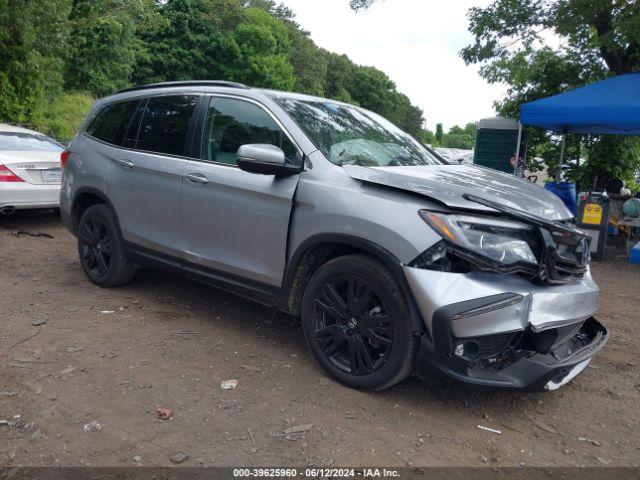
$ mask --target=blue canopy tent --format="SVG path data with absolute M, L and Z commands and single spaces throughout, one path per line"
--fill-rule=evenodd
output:
M 520 122 L 525 125 L 540 127 L 557 133 L 640 135 L 640 71 L 614 77 L 563 93 L 521 105 Z
M 569 133 L 578 134 L 593 134 L 640 135 L 640 71 L 614 77 L 563 93 L 521 105 L 520 122 L 517 151 L 519 152 L 522 125 L 540 127 L 563 135 L 560 159 L 556 180 L 559 181 L 562 161 L 564 155 L 565 135 Z
M 520 135 L 523 124 L 543 128 L 563 135 L 559 164 L 555 177 L 555 182 L 545 184 L 545 188 L 549 189 L 561 197 L 567 206 L 575 208 L 575 184 L 562 181 L 562 163 L 564 154 L 566 133 L 595 135 L 604 134 L 629 135 L 640 135 L 640 71 L 614 77 L 560 94 L 521 105 L 520 124 Z M 603 257 L 607 234 L 608 220 L 608 207 L 604 196 L 586 199 L 584 205 L 588 202 L 600 204 L 606 213 L 597 225 L 583 222 L 580 226 L 591 232 L 595 241 L 597 257 Z

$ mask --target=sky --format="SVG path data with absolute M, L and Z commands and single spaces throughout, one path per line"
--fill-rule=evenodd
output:
M 346 54 L 357 64 L 373 66 L 385 72 L 396 84 L 399 91 L 406 94 L 414 104 L 423 109 L 428 129 L 435 130 L 436 123 L 443 123 L 446 132 L 453 125 L 461 125 L 495 115 L 492 103 L 503 96 L 506 87 L 488 84 L 479 76 L 477 66 L 466 66 L 458 52 L 472 41 L 472 37 L 467 31 L 466 11 L 472 6 L 488 5 L 489 0 L 446 0 L 439 2 L 424 0 L 381 0 L 368 10 L 355 13 L 349 7 L 349 0 L 281 0 L 297 14 L 295 20 L 306 30 L 317 45 L 331 51 Z

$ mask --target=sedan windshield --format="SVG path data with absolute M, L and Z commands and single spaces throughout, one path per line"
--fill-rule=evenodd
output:
M 43 135 L 36 135 L 19 132 L 4 132 L 0 134 L 0 151 L 38 151 L 61 152 L 65 149 L 59 144 L 50 138 Z
M 331 162 L 337 165 L 382 166 L 405 166 L 438 165 L 443 163 L 416 140 L 382 117 L 378 115 L 360 108 L 328 100 L 300 99 L 292 97 L 282 96 L 276 99 Z

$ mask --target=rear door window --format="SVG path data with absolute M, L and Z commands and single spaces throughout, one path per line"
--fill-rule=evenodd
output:
M 104 106 L 99 112 L 85 132 L 93 137 L 108 143 L 120 146 L 131 124 L 136 108 L 140 101 L 136 99 L 137 100 L 114 103 Z
M 135 148 L 138 135 L 140 128 L 141 120 L 144 113 L 147 102 L 147 98 L 143 98 L 139 103 L 132 118 L 132 120 L 123 141 L 122 146 L 126 148 Z
M 205 160 L 233 165 L 237 163 L 236 153 L 241 145 L 248 144 L 268 144 L 280 147 L 284 152 L 287 159 L 290 163 L 299 163 L 298 152 L 295 146 L 273 119 L 264 109 L 254 103 L 243 100 L 221 97 L 212 97 L 205 124 L 201 157 Z
M 144 110 L 136 144 L 137 149 L 151 152 L 175 155 L 184 155 L 189 128 L 198 99 L 198 95 L 176 95 L 172 96 L 149 97 Z

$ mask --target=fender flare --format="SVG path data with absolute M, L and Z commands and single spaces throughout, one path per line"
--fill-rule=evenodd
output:
M 421 335 L 426 332 L 423 320 L 404 274 L 402 262 L 394 255 L 386 249 L 367 239 L 353 235 L 338 233 L 324 233 L 314 235 L 304 240 L 293 253 L 286 264 L 282 290 L 284 294 L 283 304 L 287 303 L 287 299 L 291 295 L 296 274 L 303 258 L 311 249 L 324 245 L 342 245 L 356 248 L 367 253 L 381 262 L 389 269 L 399 285 L 406 299 L 409 309 L 414 332 Z
M 92 187 L 81 187 L 74 193 L 71 205 L 72 221 L 73 228 L 74 234 L 77 233 L 77 224 L 79 219 L 76 215 L 77 211 L 77 201 L 80 196 L 85 194 L 89 194 L 99 198 L 108 206 L 113 213 L 116 218 L 116 225 L 120 231 L 120 225 L 117 213 L 111 202 L 105 193 L 96 188 Z

